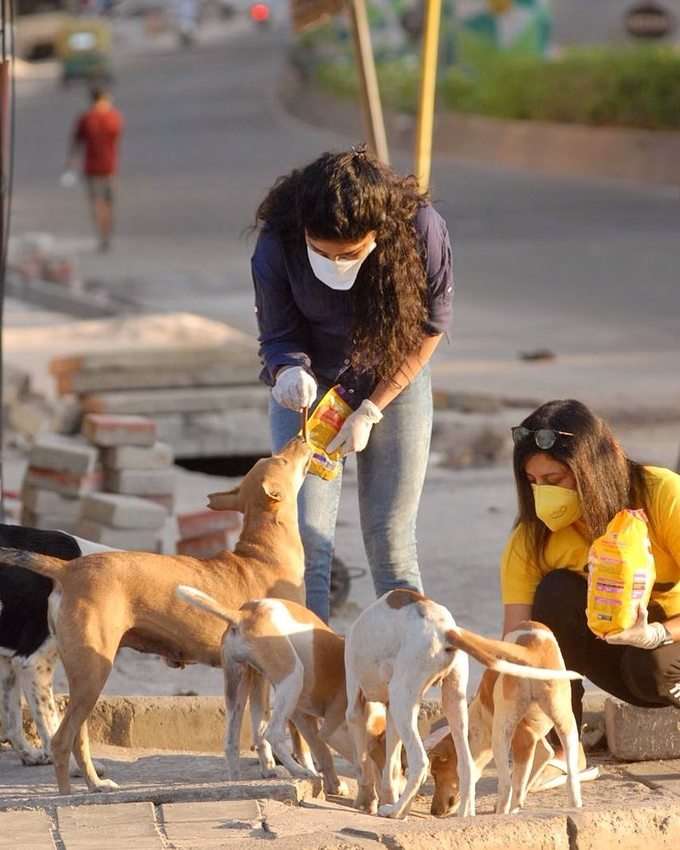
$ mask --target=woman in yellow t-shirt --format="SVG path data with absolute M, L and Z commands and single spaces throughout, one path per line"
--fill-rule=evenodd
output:
M 646 707 L 680 706 L 680 476 L 666 469 L 641 466 L 628 458 L 606 424 L 579 401 L 548 401 L 513 429 L 515 476 L 519 509 L 518 520 L 505 549 L 501 566 L 501 583 L 504 608 L 504 635 L 514 630 L 522 620 L 534 619 L 553 629 L 568 668 L 576 670 L 605 691 L 629 703 Z M 601 640 L 588 629 L 586 618 L 588 552 L 593 540 L 603 534 L 612 517 L 623 508 L 643 508 L 647 514 L 652 551 L 655 559 L 656 579 L 647 611 L 641 611 L 635 626 Z M 572 685 L 572 701 L 577 724 L 581 728 L 583 685 L 576 681 Z

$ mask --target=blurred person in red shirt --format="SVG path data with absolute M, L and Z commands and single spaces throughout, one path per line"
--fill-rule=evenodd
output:
M 113 224 L 114 188 L 115 177 L 118 167 L 118 150 L 124 124 L 122 114 L 113 106 L 109 93 L 96 86 L 91 93 L 92 102 L 90 108 L 79 117 L 75 123 L 67 167 L 70 172 L 75 170 L 79 155 L 82 155 L 82 168 L 87 186 L 93 218 L 99 239 L 99 251 L 109 251 Z

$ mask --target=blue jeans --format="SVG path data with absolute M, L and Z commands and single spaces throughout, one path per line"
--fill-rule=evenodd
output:
M 432 396 L 429 366 L 410 385 L 386 407 L 382 421 L 373 427 L 366 449 L 357 455 L 358 491 L 362 536 L 377 596 L 399 586 L 423 591 L 416 550 L 416 519 L 428 461 L 432 424 Z M 329 618 L 330 577 L 336 525 L 342 482 L 341 472 L 335 480 L 327 481 L 313 475 L 307 476 L 299 495 L 299 524 L 305 554 L 307 606 L 326 622 Z M 300 415 L 283 407 L 271 399 L 270 414 L 273 452 L 278 451 L 300 428 Z M 328 389 L 320 388 L 320 396 Z

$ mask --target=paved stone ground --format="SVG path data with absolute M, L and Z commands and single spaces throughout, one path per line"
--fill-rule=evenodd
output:
M 425 785 L 407 821 L 397 822 L 371 817 L 353 810 L 348 799 L 336 797 L 325 801 L 310 782 L 291 781 L 282 767 L 279 780 L 258 781 L 255 759 L 244 753 L 243 781 L 237 784 L 225 781 L 223 759 L 214 755 L 121 749 L 99 746 L 94 753 L 108 775 L 119 783 L 122 790 L 101 796 L 80 794 L 66 799 L 56 797 L 52 767 L 23 768 L 12 751 L 0 752 L 0 809 L 0 848 L 79 850 L 170 848 L 181 850 L 226 847 L 248 848 L 276 838 L 278 846 L 330 846 L 319 839 L 356 842 L 344 846 L 369 846 L 388 837 L 458 827 L 458 819 L 433 819 L 429 814 L 432 784 Z M 680 804 L 680 761 L 630 765 L 601 763 L 601 778 L 583 785 L 584 811 L 593 814 L 606 809 L 665 806 L 669 811 Z M 565 788 L 530 796 L 530 804 L 521 818 L 502 819 L 510 829 L 515 822 L 566 814 L 568 808 Z M 478 813 L 483 823 L 494 822 L 495 780 L 493 771 L 487 771 L 478 786 Z M 339 770 L 355 788 L 346 765 L 339 761 Z M 83 791 L 83 781 L 74 780 L 75 791 Z M 7 807 L 20 805 L 26 811 L 7 811 Z M 550 823 L 542 822 L 546 838 L 550 833 Z

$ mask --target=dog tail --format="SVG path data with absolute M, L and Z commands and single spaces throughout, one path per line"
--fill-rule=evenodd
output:
M 177 597 L 191 605 L 216 616 L 232 626 L 239 624 L 241 619 L 240 611 L 223 608 L 215 599 L 194 587 L 183 585 L 178 585 L 175 592 Z
M 526 648 L 514 643 L 486 638 L 464 629 L 457 628 L 446 633 L 451 646 L 464 651 L 488 668 L 502 674 L 517 676 L 523 678 L 539 680 L 572 680 L 584 678 L 579 673 L 563 669 L 549 669 L 532 665 L 532 656 Z
M 0 567 L 7 566 L 20 567 L 58 581 L 62 578 L 68 566 L 69 561 L 55 557 L 24 550 L 0 547 Z

